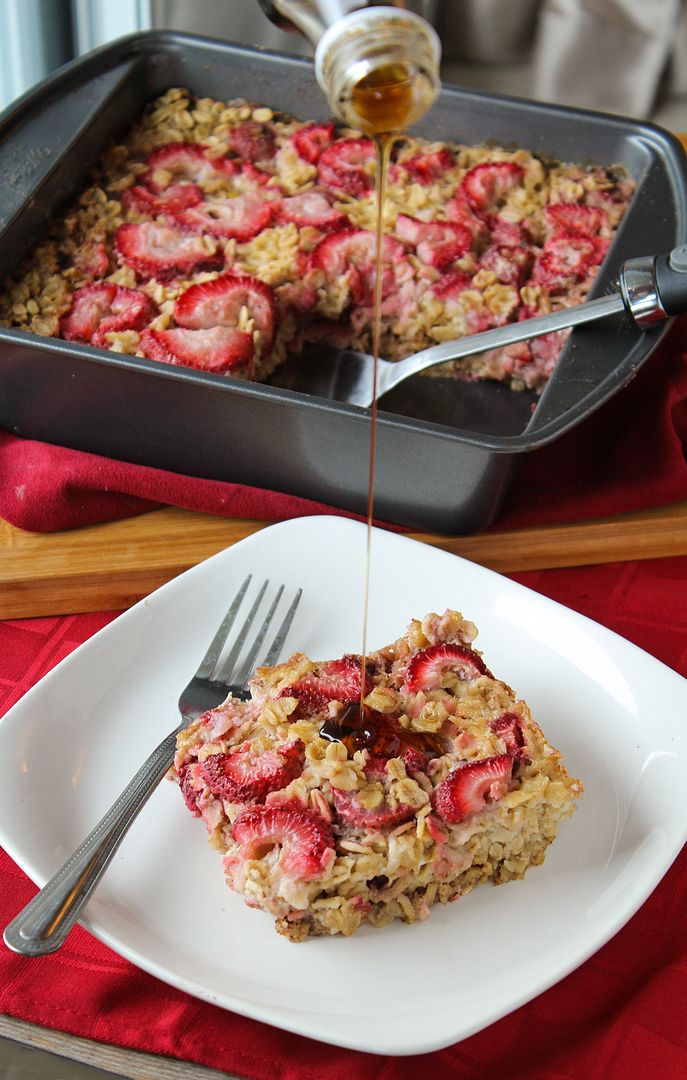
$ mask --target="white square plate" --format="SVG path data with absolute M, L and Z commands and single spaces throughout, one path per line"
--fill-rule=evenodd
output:
M 163 782 L 135 823 L 89 906 L 84 925 L 109 946 L 151 974 L 202 999 L 311 1038 L 382 1054 L 416 1054 L 443 1047 L 480 1030 L 552 985 L 604 944 L 637 910 L 676 857 L 687 833 L 687 681 L 611 631 L 482 567 L 394 534 L 374 530 L 369 627 L 369 648 L 385 645 L 401 633 L 412 618 L 453 606 L 477 623 L 486 664 L 529 702 L 548 739 L 562 751 L 565 764 L 587 786 L 579 810 L 563 827 L 543 866 L 502 888 L 480 887 L 455 905 L 434 907 L 427 923 L 362 930 L 351 939 L 326 938 L 295 945 L 274 933 L 271 916 L 250 910 L 224 884 L 220 857 L 207 846 L 203 825 L 188 814 L 174 784 Z M 304 588 L 304 597 L 285 649 L 324 659 L 361 649 L 365 527 L 350 520 L 321 516 L 272 525 L 178 577 L 107 626 L 56 667 L 0 721 L 0 841 L 33 881 L 43 884 L 102 815 L 149 751 L 175 725 L 177 694 L 194 670 L 239 583 L 248 572 Z

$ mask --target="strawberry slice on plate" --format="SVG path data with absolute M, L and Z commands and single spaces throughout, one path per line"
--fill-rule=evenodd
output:
M 268 793 L 283 789 L 301 773 L 304 760 L 304 745 L 297 740 L 260 754 L 253 751 L 251 742 L 245 743 L 228 754 L 221 753 L 210 755 L 201 762 L 199 772 L 203 781 L 214 795 L 230 802 L 254 802 L 263 803 Z
M 230 373 L 242 368 L 251 367 L 253 361 L 254 349 L 252 335 L 230 327 L 217 326 L 204 330 L 191 330 L 180 328 L 164 330 L 144 330 L 141 336 L 141 345 L 146 357 L 169 364 L 186 366 L 218 374 Z
M 248 192 L 233 198 L 208 202 L 182 211 L 176 215 L 178 221 L 184 228 L 197 232 L 206 232 L 219 237 L 233 238 L 240 243 L 249 242 L 271 223 L 275 212 L 275 202 L 264 198 L 256 192 Z
M 479 812 L 490 804 L 499 800 L 507 792 L 512 773 L 514 760 L 510 753 L 483 759 L 468 761 L 456 767 L 436 789 L 433 793 L 432 800 L 435 811 L 447 824 L 453 824 L 461 821 L 472 814 Z
M 409 215 L 399 214 L 396 223 L 396 235 L 404 242 L 416 248 L 417 256 L 425 263 L 444 271 L 471 249 L 473 238 L 472 233 L 468 227 L 458 222 L 448 221 L 422 221 Z
M 512 162 L 490 162 L 476 165 L 465 174 L 460 188 L 472 210 L 480 216 L 493 216 L 505 203 L 510 193 L 521 184 L 524 177 L 524 170 L 522 165 Z
M 310 716 L 325 709 L 331 700 L 344 703 L 359 700 L 361 693 L 361 673 L 360 658 L 349 654 L 338 660 L 320 664 L 315 671 L 310 673 L 296 683 L 286 687 L 280 692 L 279 697 L 294 697 L 298 699 L 298 713 L 301 717 Z
M 84 286 L 73 293 L 70 311 L 60 320 L 60 333 L 64 339 L 107 348 L 106 333 L 127 330 L 141 330 L 158 312 L 151 300 L 142 292 L 117 286 L 109 281 Z
M 147 160 L 148 170 L 143 179 L 145 184 L 155 193 L 160 193 L 171 184 L 190 182 L 196 184 L 201 184 L 220 177 L 232 177 L 238 172 L 238 166 L 228 158 L 214 158 L 209 156 L 209 148 L 200 144 L 176 142 L 165 145 L 149 156 Z
M 411 174 L 412 179 L 424 185 L 428 186 L 454 166 L 455 162 L 454 156 L 448 148 L 418 154 L 402 163 L 401 167 Z
M 311 164 L 316 165 L 324 151 L 333 143 L 336 136 L 336 129 L 334 123 L 311 123 L 294 132 L 291 138 L 294 147 L 301 158 Z
M 354 828 L 380 831 L 386 828 L 393 828 L 414 816 L 416 810 L 407 804 L 399 803 L 394 807 L 384 798 L 379 805 L 373 808 L 366 807 L 362 802 L 358 793 L 345 791 L 332 787 L 331 791 L 337 815 L 345 824 Z
M 349 226 L 350 222 L 347 215 L 333 207 L 322 191 L 310 190 L 300 194 L 282 199 L 279 205 L 278 211 L 279 219 L 285 222 L 292 222 L 300 227 L 309 226 L 316 228 L 324 232 L 331 232 Z
M 224 274 L 210 281 L 190 286 L 176 301 L 174 312 L 175 321 L 182 327 L 197 330 L 219 327 L 236 327 L 241 310 L 244 306 L 254 323 L 254 328 L 260 332 L 262 353 L 270 352 L 274 339 L 277 320 L 276 301 L 273 291 L 269 285 L 249 275 Z
M 368 170 L 367 165 L 375 160 L 376 153 L 373 142 L 368 138 L 339 140 L 322 152 L 317 165 L 319 180 L 324 187 L 356 197 L 363 196 L 374 187 L 374 177 Z
M 217 249 L 215 242 L 199 236 L 193 236 L 156 222 L 145 222 L 137 224 L 122 224 L 115 232 L 115 246 L 121 261 L 132 267 L 141 278 L 156 278 L 161 281 L 180 275 L 188 275 L 196 271 L 218 269 L 224 262 L 223 253 Z
M 439 688 L 445 671 L 455 672 L 462 681 L 470 681 L 484 675 L 492 677 L 480 656 L 469 647 L 452 643 L 442 643 L 429 646 L 416 653 L 411 659 L 407 666 L 404 683 L 406 691 L 412 693 Z
M 171 185 L 157 195 L 142 185 L 137 185 L 124 192 L 122 196 L 122 204 L 126 210 L 153 216 L 172 215 L 193 206 L 200 204 L 203 200 L 201 189 L 197 185 L 190 183 L 181 183 Z
M 330 827 L 323 817 L 311 811 L 290 806 L 253 806 L 241 812 L 233 826 L 233 838 L 240 846 L 240 861 L 260 859 L 275 847 L 281 847 L 279 865 L 284 874 L 294 879 L 305 881 L 326 875 L 335 860 L 334 841 Z M 235 864 L 235 856 L 229 855 L 225 861 L 225 869 L 232 870 Z

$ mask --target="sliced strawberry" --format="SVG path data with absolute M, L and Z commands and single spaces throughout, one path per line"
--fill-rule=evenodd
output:
M 343 192 L 355 197 L 361 197 L 374 187 L 374 177 L 368 173 L 366 166 L 375 159 L 375 146 L 368 138 L 339 140 L 323 151 L 318 162 L 318 172 L 320 183 L 330 189 Z
M 346 275 L 354 302 L 363 306 L 371 306 L 374 294 L 376 237 L 371 231 L 359 229 L 347 229 L 326 237 L 316 246 L 311 256 L 311 265 L 322 270 L 329 281 L 338 281 Z M 386 235 L 383 244 L 383 268 L 382 297 L 386 298 L 396 285 L 396 272 L 402 264 L 406 263 L 403 245 Z
M 280 202 L 278 211 L 279 219 L 286 222 L 294 222 L 298 227 L 310 226 L 325 232 L 330 232 L 351 225 L 347 215 L 332 207 L 328 199 L 321 191 L 311 190 L 297 195 L 285 198 Z
M 317 305 L 319 297 L 316 289 L 310 283 L 300 280 L 287 282 L 275 289 L 282 312 L 291 309 L 301 312 L 312 311 Z
M 232 238 L 241 243 L 247 242 L 257 235 L 272 222 L 275 211 L 275 202 L 265 199 L 256 192 L 249 192 L 230 199 L 206 202 L 200 206 L 192 207 L 177 214 L 177 220 L 184 227 L 196 232 L 207 232 L 215 236 Z
M 175 304 L 174 313 L 175 321 L 182 327 L 198 330 L 216 327 L 236 327 L 241 309 L 246 307 L 256 330 L 260 331 L 262 353 L 270 352 L 274 339 L 277 318 L 275 296 L 270 286 L 256 278 L 246 275 L 224 274 L 212 280 L 191 286 L 180 295 Z
M 454 156 L 448 148 L 419 154 L 402 163 L 402 168 L 409 172 L 413 179 L 424 185 L 431 184 L 455 164 Z
M 336 136 L 336 129 L 334 123 L 311 123 L 297 130 L 291 137 L 293 145 L 300 157 L 311 164 L 316 165 L 323 151 L 332 144 Z
M 156 222 L 144 222 L 139 224 L 122 224 L 115 232 L 115 246 L 121 261 L 132 267 L 141 278 L 156 278 L 161 281 L 180 275 L 188 275 L 196 271 L 218 269 L 224 261 L 222 251 L 208 250 L 203 238 L 189 235 Z
M 238 171 L 237 165 L 228 158 L 213 158 L 209 156 L 209 148 L 199 144 L 188 144 L 179 142 L 165 145 L 150 155 L 147 160 L 148 170 L 144 177 L 144 182 L 153 192 L 158 193 L 164 190 L 167 184 L 161 181 L 161 175 L 167 173 L 171 175 L 173 184 L 185 182 L 200 184 L 207 182 L 219 176 L 233 177 Z
M 583 280 L 591 267 L 600 264 L 607 249 L 608 242 L 599 238 L 591 238 L 579 233 L 557 232 L 547 239 L 540 254 L 536 258 L 531 277 L 533 283 L 540 284 L 553 291 L 563 290 L 577 282 Z
M 80 247 L 75 256 L 74 264 L 81 273 L 92 278 L 104 277 L 110 271 L 110 260 L 105 244 L 96 240 Z
M 231 753 L 209 755 L 201 764 L 199 770 L 200 776 L 214 795 L 230 802 L 263 802 L 269 792 L 281 790 L 301 773 L 304 760 L 304 744 L 298 740 L 283 745 L 275 750 L 268 750 L 259 755 L 253 752 L 251 742 L 245 743 Z
M 140 185 L 132 187 L 122 194 L 122 204 L 125 209 L 153 216 L 158 216 L 177 213 L 192 206 L 199 205 L 203 200 L 201 189 L 197 185 L 190 183 L 171 185 L 162 192 L 155 194 L 147 188 Z
M 509 753 L 484 759 L 465 762 L 454 769 L 436 789 L 432 796 L 432 803 L 437 814 L 449 824 L 457 823 L 472 814 L 481 811 L 489 804 L 499 800 L 507 792 L 512 773 L 514 759 Z
M 453 300 L 464 291 L 472 287 L 472 275 L 466 272 L 460 271 L 452 271 L 445 274 L 437 281 L 432 284 L 432 293 L 439 298 L 446 301 Z
M 280 693 L 279 697 L 296 697 L 299 703 L 298 712 L 301 717 L 313 715 L 324 710 L 331 701 L 347 702 L 359 700 L 361 693 L 361 675 L 360 658 L 352 655 L 346 655 L 339 660 L 321 664 L 312 672 L 296 683 L 284 688 Z
M 140 330 L 157 314 L 157 310 L 149 298 L 139 291 L 120 287 L 108 282 L 103 282 L 82 287 L 73 294 L 71 309 L 60 321 L 60 333 L 63 338 L 103 347 L 107 345 L 105 337 L 107 333 L 125 330 Z
M 473 239 L 471 231 L 464 225 L 457 222 L 435 220 L 426 222 L 404 214 L 399 214 L 396 223 L 396 235 L 407 244 L 415 246 L 419 258 L 424 262 L 441 270 L 447 270 L 455 260 L 461 257 L 471 248 Z
M 474 213 L 463 191 L 459 188 L 455 196 L 445 206 L 446 217 L 450 220 L 463 225 L 470 230 L 475 244 L 481 244 L 489 237 L 489 227 L 485 221 Z
M 507 753 L 515 759 L 524 756 L 525 738 L 521 720 L 515 712 L 505 712 L 491 722 L 490 726 L 492 731 L 504 741 Z
M 229 144 L 232 151 L 245 161 L 253 163 L 270 159 L 274 156 L 275 148 L 275 136 L 274 131 L 270 126 L 249 120 L 240 123 L 229 132 Z
M 462 681 L 470 681 L 483 675 L 492 676 L 480 656 L 468 647 L 450 643 L 443 643 L 429 646 L 413 655 L 406 669 L 404 687 L 407 692 L 415 693 L 421 690 L 435 689 L 441 686 L 443 672 L 449 670 L 457 674 Z
M 192 784 L 189 772 L 192 766 L 188 764 L 181 767 L 178 772 L 178 783 L 185 803 L 190 812 L 195 816 L 202 816 L 197 804 L 197 797 L 198 793 Z
M 547 205 L 544 210 L 544 217 L 550 232 L 567 232 L 580 233 L 589 237 L 596 237 L 608 222 L 608 217 L 604 210 L 592 206 L 562 203 L 556 203 Z
M 480 266 L 493 272 L 501 283 L 519 286 L 525 281 L 533 262 L 533 254 L 529 249 L 493 244 L 492 243 L 483 253 L 480 259 Z
M 281 846 L 280 867 L 285 874 L 294 879 L 306 881 L 325 875 L 333 863 L 335 856 L 333 835 L 329 826 L 320 815 L 310 811 L 294 807 L 253 806 L 243 811 L 233 824 L 233 838 L 240 845 L 242 860 L 260 859 L 276 846 Z
M 273 179 L 273 174 L 255 166 L 251 161 L 242 163 L 240 177 L 235 184 L 239 188 L 243 187 L 242 181 L 246 181 L 254 187 L 260 188 L 265 186 L 269 181 Z M 273 185 L 271 190 L 280 191 L 278 186 Z
M 393 808 L 385 798 L 376 808 L 368 808 L 363 805 L 357 792 L 342 791 L 332 786 L 332 795 L 337 815 L 348 826 L 370 830 L 380 830 L 398 825 L 414 816 L 415 812 L 414 808 L 406 804 L 399 804 Z
M 185 366 L 220 374 L 252 366 L 254 351 L 252 335 L 240 331 L 234 328 L 217 326 L 206 330 L 192 330 L 177 328 L 163 331 L 145 330 L 141 337 L 141 345 L 145 356 L 166 363 Z
M 516 248 L 526 248 L 532 244 L 531 234 L 525 226 L 508 221 L 497 215 L 490 222 L 490 244 Z
M 515 162 L 490 162 L 476 165 L 466 173 L 461 183 L 461 189 L 473 211 L 481 216 L 492 216 L 503 206 L 512 190 L 521 184 L 524 174 L 524 168 Z

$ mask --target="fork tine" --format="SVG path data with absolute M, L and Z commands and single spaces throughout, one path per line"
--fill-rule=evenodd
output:
M 285 640 L 289 630 L 302 595 L 302 589 L 299 588 L 283 620 L 280 628 L 263 662 L 264 666 L 272 666 L 278 659 Z
M 208 678 L 218 660 L 219 656 L 226 641 L 228 634 L 232 627 L 237 613 L 252 577 L 250 573 L 245 579 L 238 591 L 230 607 L 222 621 L 202 660 L 196 673 L 196 678 Z
M 234 683 L 241 684 L 246 683 L 253 671 L 253 663 L 259 651 L 284 590 L 285 586 L 281 585 L 260 628 L 240 670 L 233 673 L 222 670 L 218 676 L 218 681 L 227 681 L 230 675 Z
M 269 583 L 269 580 L 265 580 L 262 585 L 254 602 L 240 630 L 228 655 L 219 670 L 212 672 L 210 677 L 213 682 L 227 682 L 248 634 Z

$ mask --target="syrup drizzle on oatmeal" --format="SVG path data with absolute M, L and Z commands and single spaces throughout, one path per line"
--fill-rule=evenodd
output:
M 377 756 L 388 758 L 401 756 L 408 749 L 419 751 L 431 757 L 440 756 L 444 751 L 443 741 L 439 736 L 429 733 L 418 733 L 405 730 L 397 721 L 367 706 L 361 706 L 357 700 L 348 703 L 336 718 L 329 718 L 320 728 L 320 735 L 329 740 L 343 743 L 351 755 L 357 751 L 365 749 Z

